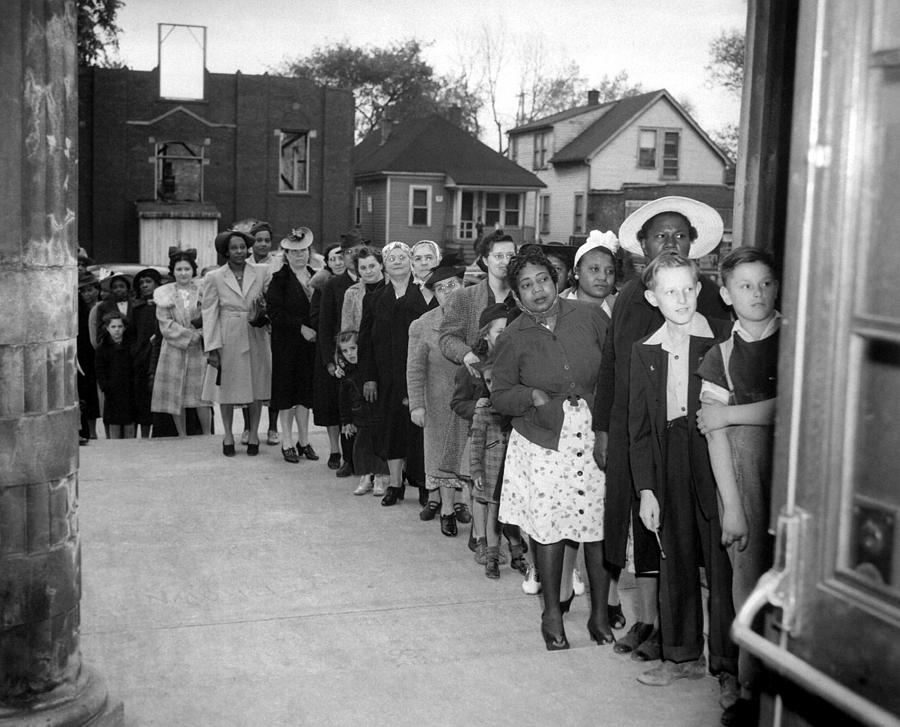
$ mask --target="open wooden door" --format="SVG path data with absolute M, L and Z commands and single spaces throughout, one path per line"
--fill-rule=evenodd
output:
M 777 528 L 777 561 L 738 616 L 733 633 L 740 644 L 757 654 L 777 677 L 764 724 L 900 725 L 900 4 L 894 0 L 811 0 L 799 2 L 784 244 L 783 308 L 788 324 L 782 334 L 773 512 Z M 765 608 L 771 614 L 766 636 L 751 630 L 755 615 Z

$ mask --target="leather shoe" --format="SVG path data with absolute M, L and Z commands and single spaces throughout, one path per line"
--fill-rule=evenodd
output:
M 455 537 L 457 534 L 457 528 L 456 519 L 453 514 L 447 515 L 442 514 L 440 517 L 441 532 L 448 537 Z
M 456 518 L 459 523 L 466 524 L 470 523 L 472 519 L 471 514 L 466 504 L 461 502 L 456 502 L 453 507 Z
M 658 629 L 654 629 L 650 636 L 641 643 L 631 654 L 632 659 L 638 661 L 653 661 L 662 658 L 660 633 Z
M 428 501 L 425 506 L 420 512 L 419 517 L 421 521 L 430 521 L 435 518 L 440 509 L 441 503 L 437 501 Z
M 329 469 L 336 470 L 340 468 L 341 464 L 341 457 L 340 453 L 331 453 L 327 461 L 327 465 Z
M 224 456 L 229 457 L 233 457 L 236 455 L 234 443 L 228 444 L 223 443 L 222 448 Z
M 247 455 L 252 456 L 257 456 L 259 453 L 259 442 L 255 443 L 248 443 L 247 448 Z
M 350 477 L 353 473 L 353 468 L 347 461 L 340 465 L 340 466 L 335 473 L 336 477 L 341 478 Z
M 306 445 L 300 447 L 299 441 L 296 446 L 297 451 L 299 456 L 303 456 L 308 460 L 315 461 L 319 459 L 319 457 L 309 443 Z
M 640 683 L 650 686 L 667 686 L 676 680 L 685 678 L 690 679 L 700 679 L 706 675 L 706 665 L 705 658 L 701 655 L 698 659 L 679 663 L 667 660 L 636 678 Z
M 282 454 L 285 461 L 291 463 L 299 463 L 299 457 L 296 451 L 292 446 L 286 449 L 282 449 Z
M 652 634 L 654 630 L 651 624 L 640 622 L 636 622 L 624 637 L 617 642 L 613 650 L 618 653 L 628 653 L 632 652 L 646 640 Z
M 395 505 L 400 500 L 404 499 L 404 490 L 405 486 L 396 487 L 394 486 L 389 486 L 386 491 L 385 495 L 381 501 L 381 505 L 387 507 Z

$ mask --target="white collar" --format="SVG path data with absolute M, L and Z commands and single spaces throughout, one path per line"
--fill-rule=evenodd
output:
M 669 352 L 674 351 L 678 346 L 671 336 L 667 323 L 662 323 L 664 324 L 645 341 L 645 345 L 660 345 L 665 350 Z M 695 313 L 688 325 L 687 330 L 688 336 L 693 336 L 705 338 L 713 338 L 714 334 L 706 318 L 701 313 Z
M 782 322 L 782 313 L 775 311 L 773 318 L 770 320 L 759 339 L 754 339 L 743 326 L 739 320 L 735 321 L 732 328 L 732 334 L 737 333 L 746 341 L 763 340 L 773 335 L 780 329 Z

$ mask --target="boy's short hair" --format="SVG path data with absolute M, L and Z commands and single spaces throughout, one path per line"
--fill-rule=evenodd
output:
M 695 260 L 689 258 L 675 251 L 662 252 L 646 266 L 641 275 L 641 280 L 645 287 L 649 290 L 653 289 L 656 279 L 659 270 L 685 267 L 691 269 L 694 277 L 695 281 L 699 281 L 699 268 Z
M 344 330 L 338 333 L 336 337 L 336 345 L 339 346 L 343 343 L 350 343 L 358 341 L 358 331 L 349 329 L 348 330 Z
M 767 266 L 774 277 L 778 279 L 778 273 L 773 256 L 764 250 L 750 246 L 742 246 L 734 249 L 719 262 L 719 273 L 722 285 L 726 285 L 736 269 L 739 265 L 759 262 Z
M 120 319 L 123 324 L 127 329 L 128 323 L 124 316 L 121 312 L 117 311 L 111 311 L 102 316 L 102 323 L 104 327 L 108 325 L 112 320 Z

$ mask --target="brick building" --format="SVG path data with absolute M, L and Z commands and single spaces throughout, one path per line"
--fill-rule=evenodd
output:
M 79 75 L 79 200 L 78 231 L 80 243 L 98 261 L 163 264 L 168 246 L 197 247 L 201 265 L 215 263 L 212 241 L 217 231 L 237 220 L 251 217 L 269 220 L 277 237 L 302 224 L 313 229 L 318 244 L 338 239 L 351 223 L 354 104 L 350 91 L 323 88 L 303 79 L 260 75 L 204 73 L 202 99 L 193 100 L 161 98 L 158 70 L 82 68 Z

